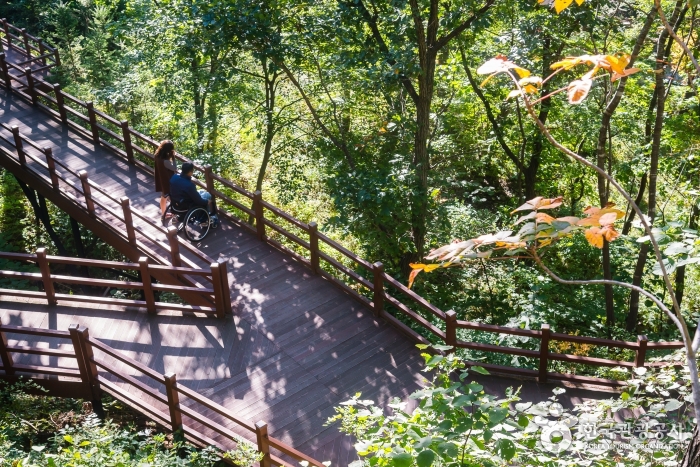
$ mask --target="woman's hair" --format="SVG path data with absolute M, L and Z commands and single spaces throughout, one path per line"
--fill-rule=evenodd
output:
M 166 159 L 170 159 L 170 154 L 174 149 L 174 145 L 172 141 L 168 140 L 165 140 L 160 143 L 154 154 L 156 158 Z

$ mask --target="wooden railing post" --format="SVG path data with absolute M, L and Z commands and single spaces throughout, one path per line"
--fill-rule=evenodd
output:
M 130 205 L 130 201 L 128 197 L 120 197 L 120 203 L 122 207 L 127 236 L 129 243 L 134 247 L 136 247 L 136 240 L 135 231 L 133 223 L 133 219 L 131 210 Z
M 97 125 L 96 115 L 93 102 L 86 102 L 86 106 L 88 111 L 88 115 L 91 129 L 92 137 L 95 144 L 99 144 L 99 133 Z
M 44 58 L 41 58 L 41 63 L 43 66 L 47 65 L 46 58 L 42 56 L 44 56 L 46 52 L 46 50 L 43 42 L 40 37 L 38 42 L 39 48 L 39 54 Z
M 208 164 L 204 166 L 204 171 L 206 187 L 206 190 L 214 196 L 213 191 L 214 193 L 214 182 L 212 170 L 212 166 Z
M 20 31 L 23 40 L 23 44 L 27 54 L 28 58 L 32 58 L 30 45 L 29 44 L 29 38 L 25 28 L 21 28 Z
M 26 168 L 26 155 L 23 148 L 23 142 L 19 130 L 18 126 L 12 126 L 11 129 L 13 134 L 15 146 L 21 166 Z
M 63 93 L 60 84 L 53 84 L 53 88 L 57 104 L 58 110 L 61 120 L 63 124 L 67 124 L 68 121 L 66 108 L 65 105 Z
M 0 71 L 2 74 L 2 78 L 8 90 L 12 87 L 11 77 L 10 76 L 8 67 L 4 53 L 0 53 Z
M 648 340 L 647 336 L 643 335 L 638 335 L 638 346 L 636 350 L 635 367 L 644 367 L 645 365 L 646 352 L 647 348 Z
M 169 242 L 171 257 L 171 265 L 177 267 L 181 267 L 181 262 L 177 227 L 173 226 L 170 226 L 167 231 L 167 237 Z
M 82 359 L 87 380 L 91 390 L 93 411 L 97 414 L 99 418 L 104 418 L 105 414 L 102 404 L 102 393 L 99 382 L 98 370 L 94 360 L 94 354 L 92 345 L 89 341 L 89 333 L 88 329 L 82 326 L 73 325 L 68 330 L 75 326 L 75 336 L 81 355 L 77 357 Z M 73 339 L 73 334 L 70 335 Z
M 223 293 L 224 303 L 225 309 L 225 313 L 232 314 L 232 309 L 230 289 L 228 278 L 227 265 L 227 261 L 220 261 L 219 266 L 221 282 L 221 286 Z
M 375 316 L 379 317 L 383 313 L 384 305 L 384 280 L 383 276 L 384 272 L 384 265 L 380 262 L 375 262 L 373 265 L 373 289 L 374 287 L 373 302 L 374 307 L 373 309 Z
M 220 263 L 216 262 L 217 263 L 211 263 L 210 267 L 212 276 L 212 281 L 214 293 L 216 318 L 225 319 L 226 307 L 224 300 L 224 293 L 228 294 L 228 290 L 224 291 L 222 287 L 222 283 Z
M 72 342 L 82 382 L 86 385 L 86 392 L 92 394 L 92 387 L 90 373 L 83 354 L 81 340 L 79 332 L 79 324 L 71 324 L 68 328 Z
M 267 423 L 260 421 L 255 424 L 255 428 L 256 434 L 258 451 L 264 455 L 260 462 L 260 467 L 272 467 Z
M 2 22 L 3 29 L 5 36 L 5 38 L 8 44 L 8 46 L 12 45 L 11 40 L 9 28 L 9 24 L 5 17 L 1 20 Z
M 144 256 L 139 258 L 139 270 L 141 277 L 144 299 L 146 303 L 146 308 L 149 313 L 155 313 L 156 309 L 155 300 L 151 282 L 151 276 L 149 270 L 148 264 L 149 264 L 148 258 Z
M 456 337 L 456 326 L 457 316 L 456 311 L 450 310 L 445 313 L 446 317 L 445 321 L 446 323 L 446 327 L 445 336 L 446 334 L 445 342 L 447 346 L 452 346 L 450 352 L 454 352 L 457 340 Z
M 84 170 L 79 171 L 79 177 L 81 181 L 83 193 L 85 198 L 86 206 L 89 214 L 94 217 L 95 215 L 95 211 L 94 202 L 91 195 L 91 189 L 88 178 L 88 173 Z
M 134 156 L 134 151 L 132 142 L 131 138 L 131 134 L 127 120 L 122 120 L 121 123 L 122 134 L 124 141 L 125 152 L 126 152 L 128 162 L 133 165 L 135 163 Z
M 60 58 L 59 51 L 56 47 L 55 49 L 53 49 L 55 65 L 58 67 L 59 66 L 61 66 L 61 62 Z
M 265 241 L 265 235 L 264 212 L 264 207 L 262 203 L 262 195 L 261 191 L 255 191 L 254 193 L 253 206 L 255 214 L 256 229 L 259 240 Z
M 36 250 L 37 263 L 40 269 L 42 281 L 46 296 L 49 305 L 56 305 L 57 303 L 53 282 L 51 277 L 50 268 L 47 258 L 46 249 L 42 247 Z
M 59 184 L 59 179 L 56 170 L 55 162 L 53 157 L 51 147 L 44 147 L 43 151 L 45 155 L 52 187 L 55 191 L 58 191 L 60 187 Z
M 316 222 L 311 222 L 308 224 L 309 230 L 310 260 L 312 271 L 316 274 L 320 274 L 320 263 L 319 248 L 318 227 Z
M 549 324 L 542 324 L 541 330 L 542 332 L 540 346 L 539 367 L 538 382 L 544 383 L 547 382 L 548 350 L 550 338 L 550 328 Z
M 35 88 L 34 78 L 33 77 L 31 68 L 26 67 L 24 71 L 25 75 L 25 78 L 27 82 L 27 90 L 31 98 L 32 104 L 36 105 L 38 101 L 38 95 Z
M 180 410 L 179 395 L 177 388 L 176 374 L 172 373 L 166 373 L 164 376 L 164 380 L 168 403 L 172 431 L 175 432 L 182 429 L 182 415 Z
M 11 354 L 8 350 L 8 343 L 5 332 L 0 331 L 0 360 L 2 363 L 4 371 L 6 375 L 12 375 L 15 373 L 15 369 L 13 368 L 14 362 Z M 2 322 L 0 318 L 0 325 L 2 325 Z

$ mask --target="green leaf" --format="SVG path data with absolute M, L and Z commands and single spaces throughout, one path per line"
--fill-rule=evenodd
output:
M 630 394 L 627 392 L 623 392 L 621 395 L 621 399 L 624 401 L 626 401 L 630 398 Z
M 64 437 L 63 437 L 65 441 L 71 444 L 73 444 L 74 441 L 71 435 L 64 435 Z
M 433 464 L 435 457 L 435 452 L 429 449 L 421 451 L 418 455 L 416 459 L 416 464 L 420 467 L 429 467 Z
M 496 454 L 503 459 L 508 460 L 512 459 L 516 453 L 516 449 L 514 443 L 509 439 L 499 439 L 496 443 L 495 450 Z
M 426 363 L 427 366 L 431 366 L 436 365 L 445 359 L 444 358 L 444 357 L 440 355 L 433 355 Z
M 529 425 L 529 420 L 526 416 L 522 415 L 521 414 L 518 418 L 517 423 L 520 427 L 525 428 Z
M 438 453 L 444 457 L 449 459 L 450 458 L 454 459 L 458 456 L 459 452 L 457 445 L 451 442 L 447 442 L 441 443 L 437 446 Z
M 404 452 L 405 453 L 393 453 L 391 456 L 392 461 L 392 465 L 396 467 L 408 467 L 412 464 L 413 459 L 412 455 Z
M 489 420 L 492 425 L 499 423 L 507 417 L 508 413 L 508 409 L 504 408 L 495 408 L 489 412 Z
M 491 439 L 493 437 L 493 433 L 491 430 L 485 429 L 483 435 L 484 441 L 488 443 Z
M 667 412 L 675 411 L 676 410 L 683 406 L 683 403 L 677 400 L 673 399 L 668 399 L 670 400 L 667 400 L 665 405 L 664 408 Z
M 474 396 L 470 395 L 463 395 L 456 397 L 453 401 L 453 406 L 457 408 L 459 408 L 471 403 L 474 399 Z
M 435 349 L 441 351 L 447 351 L 452 349 L 453 348 L 452 346 L 436 344 L 432 346 Z
M 432 444 L 432 437 L 430 436 L 426 436 L 418 441 L 414 446 L 415 449 L 418 450 L 424 449 L 428 447 Z
M 470 368 L 472 369 L 471 370 L 477 373 L 484 375 L 488 375 L 490 374 L 487 370 L 480 366 L 474 366 Z
M 519 403 L 515 404 L 515 409 L 519 412 L 523 412 L 532 406 L 532 402 L 522 402 L 524 403 Z
M 475 383 L 472 383 L 467 386 L 471 392 L 478 393 L 482 391 L 483 390 L 483 386 L 479 384 Z

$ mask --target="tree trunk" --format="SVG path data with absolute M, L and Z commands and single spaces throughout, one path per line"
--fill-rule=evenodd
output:
M 199 59 L 195 57 L 192 59 L 191 72 L 191 83 L 193 95 L 193 99 L 195 118 L 195 122 L 197 142 L 196 147 L 197 155 L 201 156 L 203 152 L 206 135 L 205 134 L 205 108 L 206 100 L 199 83 L 199 68 L 200 64 Z
M 681 305 L 684 293 L 685 278 L 685 274 L 686 266 L 681 266 L 676 270 L 675 283 L 675 291 L 676 299 L 679 305 Z M 696 204 L 694 204 L 690 215 L 689 220 L 688 229 L 697 229 L 697 219 L 700 214 L 700 210 Z
M 685 453 L 681 462 L 680 467 L 700 467 L 700 433 L 698 425 L 696 425 L 693 432 L 693 437 L 688 448 Z
M 656 214 L 656 203 L 658 170 L 665 106 L 666 93 L 664 79 L 664 73 L 655 73 L 655 82 L 654 97 L 656 101 L 656 111 L 651 142 L 650 165 L 648 180 L 648 201 L 647 214 L 652 225 Z M 664 28 L 661 32 L 657 43 L 656 58 L 657 65 L 663 70 L 663 64 L 670 53 L 670 47 L 672 43 L 667 30 Z M 645 266 L 650 246 L 645 242 L 640 249 L 633 279 L 633 286 L 641 286 Z M 630 307 L 626 322 L 628 331 L 632 331 L 636 328 L 639 310 L 639 293 L 633 289 L 630 294 Z M 671 17 L 671 22 L 676 28 L 682 18 L 683 0 L 678 0 Z
M 639 186 L 637 195 L 634 201 L 637 206 L 641 206 L 646 188 L 648 178 L 648 174 L 646 172 L 642 178 Z M 635 210 L 630 208 L 630 212 L 623 226 L 622 235 L 628 235 L 632 225 L 635 215 Z

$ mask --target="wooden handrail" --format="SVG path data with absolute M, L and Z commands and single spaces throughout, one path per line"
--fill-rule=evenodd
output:
M 39 249 L 36 254 L 5 252 L 0 251 L 0 258 L 10 260 L 36 264 L 40 269 L 39 273 L 0 270 L 0 276 L 42 282 L 45 288 L 42 296 L 48 300 L 49 304 L 55 304 L 58 300 L 72 302 L 86 302 L 119 304 L 137 306 L 145 306 L 150 311 L 178 309 L 184 311 L 215 313 L 217 317 L 224 318 L 226 313 L 231 313 L 230 298 L 228 280 L 222 277 L 225 267 L 218 263 L 212 263 L 208 271 L 200 269 L 159 265 L 145 263 L 145 270 L 141 264 L 45 255 L 45 249 Z M 51 274 L 51 264 L 62 264 L 119 270 L 140 271 L 145 282 L 111 280 Z M 54 283 L 75 284 L 90 286 L 143 290 L 147 298 L 146 301 L 85 296 L 77 294 L 55 294 Z M 216 304 L 216 308 L 171 304 L 148 300 L 154 291 L 187 292 L 209 298 Z M 150 279 L 151 273 L 156 272 L 168 272 L 173 275 L 190 275 L 202 277 L 213 283 L 213 287 L 187 287 L 180 284 L 151 284 Z M 18 290 L 17 297 L 22 292 Z
M 366 304 L 374 307 L 375 312 L 418 341 L 426 341 L 423 336 L 384 309 L 384 301 L 391 306 L 393 312 L 413 322 L 415 326 L 432 334 L 440 341 L 445 342 L 448 336 L 454 336 L 456 346 L 485 350 L 484 344 L 457 340 L 456 329 L 469 329 L 490 333 L 521 336 L 539 340 L 541 345 L 538 352 L 541 377 L 546 378 L 548 360 L 558 360 L 573 363 L 582 362 L 577 358 L 562 359 L 558 354 L 552 354 L 547 350 L 550 340 L 634 350 L 643 365 L 646 349 L 667 350 L 683 347 L 680 342 L 646 344 L 553 333 L 544 325 L 542 330 L 523 329 L 478 323 L 455 319 L 441 310 L 388 274 L 382 271 L 378 274 L 375 266 L 320 232 L 315 224 L 313 228 L 263 199 L 262 194 L 250 192 L 199 164 L 195 164 L 196 168 L 206 173 L 207 183 L 198 182 L 199 186 L 206 187 L 212 192 L 212 196 L 224 206 L 232 207 L 254 218 L 254 224 L 249 226 L 246 219 L 241 219 L 226 211 L 226 215 L 244 226 L 252 227 L 260 239 L 309 265 L 314 272 L 324 277 Z M 77 112 L 83 122 L 88 123 L 86 127 L 77 126 L 88 136 L 101 131 L 125 146 L 124 150 L 117 148 L 98 136 L 94 140 L 108 147 L 133 164 L 141 163 L 132 159 L 134 151 L 152 161 L 153 154 L 131 142 L 131 136 L 154 148 L 158 145 L 157 141 L 109 115 L 96 109 L 90 110 L 88 103 L 61 91 L 61 96 L 83 108 L 90 114 L 98 116 L 115 125 L 121 126 L 123 135 L 129 135 L 128 139 L 100 125 L 91 124 L 91 119 Z M 266 216 L 268 211 L 309 235 L 308 242 Z M 250 208 L 235 200 L 216 188 L 215 182 L 253 202 Z M 269 236 L 276 233 L 302 248 L 308 255 L 301 255 Z M 319 243 L 331 249 L 333 253 L 346 258 L 357 267 L 349 268 L 320 248 Z M 617 360 L 596 359 L 592 357 L 583 363 L 601 366 L 608 366 Z M 30 100 L 32 96 L 11 86 L 11 80 L 22 82 L 20 77 L 9 76 L 7 80 L 11 89 Z M 58 112 L 46 107 L 55 116 L 59 116 L 69 108 L 60 109 L 58 94 L 52 104 L 59 106 Z M 522 350 L 527 356 L 532 356 L 531 350 L 514 348 L 498 352 L 515 353 Z M 55 89 L 39 76 L 34 76 L 35 83 Z M 320 258 L 332 266 L 330 271 L 325 270 L 320 264 Z M 365 287 L 373 302 L 357 291 Z M 178 160 L 192 162 L 181 154 L 175 154 Z M 423 309 L 427 314 L 427 318 L 411 308 Z M 373 277 L 365 277 L 358 271 L 362 268 Z M 397 292 L 398 296 L 390 295 L 388 284 Z M 347 277 L 352 280 L 349 284 L 338 277 Z M 3 23 L 6 34 L 10 34 L 7 24 Z M 5 60 L 0 60 L 8 66 L 15 65 Z M 152 167 L 141 164 L 145 169 L 152 171 Z M 136 218 L 141 216 L 134 211 Z M 382 291 L 374 290 L 381 286 Z

